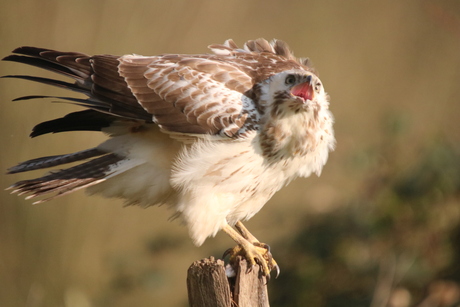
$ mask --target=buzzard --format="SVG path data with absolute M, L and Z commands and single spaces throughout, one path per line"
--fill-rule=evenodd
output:
M 70 131 L 102 131 L 108 135 L 108 139 L 96 147 L 73 153 L 43 157 L 25 161 L 9 169 L 9 174 L 59 166 L 80 161 L 76 166 L 53 171 L 39 178 L 21 181 L 11 186 L 13 193 L 28 194 L 27 198 L 44 196 L 38 203 L 84 188 L 89 192 L 126 199 L 127 204 L 146 206 L 168 203 L 186 224 L 193 242 L 198 246 L 222 229 L 238 244 L 229 254 L 243 254 L 252 265 L 260 264 L 264 275 L 268 277 L 273 267 L 279 270 L 269 251 L 268 245 L 260 243 L 241 223 L 254 216 L 275 193 L 296 177 L 307 177 L 313 173 L 319 175 L 335 143 L 333 132 L 333 118 L 328 108 L 328 97 L 319 78 L 306 59 L 296 59 L 284 41 L 257 39 L 246 42 L 241 50 L 230 38 L 223 44 L 210 45 L 211 54 L 165 54 L 156 56 L 126 55 L 88 55 L 76 52 L 65 52 L 33 47 L 19 47 L 2 60 L 27 64 L 55 72 L 74 80 L 69 82 L 41 77 L 22 75 L 9 75 L 4 77 L 24 79 L 68 89 L 87 97 L 28 96 L 15 99 L 50 98 L 63 100 L 85 108 L 62 117 L 41 123 L 34 127 L 31 136 Z

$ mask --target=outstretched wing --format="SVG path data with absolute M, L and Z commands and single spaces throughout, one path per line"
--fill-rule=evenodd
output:
M 85 95 L 89 98 L 85 99 L 66 97 L 51 97 L 66 100 L 72 103 L 86 107 L 90 109 L 123 118 L 151 120 L 151 116 L 139 105 L 136 99 L 132 94 L 123 78 L 118 74 L 118 56 L 108 55 L 103 55 L 89 56 L 83 53 L 71 52 L 61 52 L 48 49 L 32 47 L 20 47 L 13 51 L 14 54 L 6 57 L 2 60 L 27 64 L 51 71 L 73 79 L 74 83 L 40 77 L 21 75 L 9 75 L 3 77 L 12 78 L 18 78 L 47 84 L 71 90 Z M 26 96 L 15 100 L 37 98 L 45 98 L 48 96 Z
M 246 42 L 242 50 L 231 40 L 227 40 L 223 45 L 210 45 L 213 54 L 191 55 L 167 55 L 148 57 L 132 55 L 121 56 L 103 55 L 90 56 L 74 52 L 60 52 L 47 49 L 31 47 L 21 47 L 13 51 L 14 55 L 8 56 L 4 60 L 24 63 L 53 71 L 74 79 L 74 83 L 32 76 L 7 76 L 49 84 L 85 94 L 89 98 L 55 97 L 107 114 L 104 123 L 120 118 L 157 123 L 163 130 L 185 134 L 215 134 L 228 137 L 238 137 L 247 131 L 256 129 L 263 108 L 258 102 L 259 94 L 259 83 L 272 75 L 287 69 L 310 69 L 305 67 L 306 61 L 301 62 L 294 58 L 286 44 L 281 41 L 275 41 L 270 44 L 264 38 Z M 72 116 L 53 123 L 66 124 L 42 133 L 77 130 L 84 126 L 95 126 L 93 122 L 88 125 L 77 124 L 76 118 L 97 117 L 94 112 L 76 113 Z M 19 99 L 41 98 L 45 96 L 30 96 Z M 35 135 L 43 134 L 39 131 Z
M 123 76 L 131 91 L 141 105 L 153 116 L 153 120 L 162 128 L 167 131 L 195 134 L 199 133 L 214 134 L 230 137 L 237 137 L 250 130 L 256 129 L 262 112 L 262 106 L 258 103 L 257 84 L 275 74 L 288 69 L 306 69 L 303 65 L 294 58 L 287 45 L 280 41 L 275 41 L 271 44 L 262 39 L 246 42 L 244 49 L 239 49 L 232 40 L 228 40 L 222 45 L 210 45 L 211 50 L 216 54 L 198 55 L 182 55 L 172 54 L 160 56 L 147 57 L 135 55 L 127 55 L 120 58 L 119 73 Z

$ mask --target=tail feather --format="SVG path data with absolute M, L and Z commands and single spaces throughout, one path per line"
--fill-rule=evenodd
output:
M 53 167 L 64 164 L 66 164 L 87 159 L 106 154 L 108 153 L 96 148 L 92 148 L 90 149 L 81 151 L 69 154 L 59 155 L 50 156 L 37 158 L 25 161 L 15 166 L 8 169 L 8 174 L 18 173 L 23 172 L 41 169 Z
M 68 180 L 64 185 L 62 182 L 58 181 L 56 184 L 57 187 L 52 189 L 43 189 L 39 192 L 29 195 L 24 199 L 29 199 L 37 197 L 45 194 L 50 193 L 57 191 L 55 195 L 36 201 L 32 204 L 38 204 L 44 202 L 49 201 L 58 197 L 66 195 L 76 191 L 99 183 L 102 179 L 98 180 L 91 178 L 76 180 Z M 21 195 L 25 193 L 21 193 L 17 195 Z
M 64 181 L 62 180 L 52 180 L 44 182 L 32 182 L 25 184 L 22 190 L 20 192 L 18 189 L 13 191 L 13 193 L 17 193 L 18 195 L 22 195 L 30 193 L 33 189 L 33 194 L 27 196 L 26 199 L 30 199 L 44 194 L 51 193 L 59 188 L 60 195 L 63 192 L 71 192 L 80 185 L 86 185 L 86 183 L 94 182 L 94 178 L 86 178 L 84 179 L 69 179 Z M 27 189 L 24 188 L 27 186 Z
M 112 154 L 107 154 L 103 156 L 73 167 L 54 172 L 39 178 L 28 180 L 20 181 L 12 185 L 7 189 L 14 189 L 12 193 L 18 193 L 19 195 L 28 194 L 27 199 L 52 193 L 56 193 L 55 195 L 39 201 L 37 203 L 49 200 L 92 185 L 103 181 L 106 177 L 111 175 L 115 170 L 117 164 L 125 158 Z

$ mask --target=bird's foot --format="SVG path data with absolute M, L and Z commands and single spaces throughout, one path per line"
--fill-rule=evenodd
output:
M 247 244 L 240 244 L 234 247 L 229 249 L 224 253 L 223 257 L 230 256 L 229 260 L 231 264 L 235 263 L 237 256 L 241 256 L 245 258 L 248 262 L 248 272 L 252 271 L 254 267 L 258 264 L 261 266 L 262 272 L 261 270 L 262 275 L 266 277 L 268 282 L 270 278 L 270 274 L 271 270 L 276 269 L 276 279 L 280 272 L 280 270 L 270 251 L 270 247 L 266 244 L 258 242 L 251 243 L 247 241 Z

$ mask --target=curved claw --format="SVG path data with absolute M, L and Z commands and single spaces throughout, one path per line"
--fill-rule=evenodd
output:
M 223 253 L 222 258 L 226 258 L 228 256 L 232 254 L 233 250 L 233 248 L 230 248 L 228 249 Z
M 255 264 L 250 264 L 252 265 L 248 265 L 247 268 L 246 273 L 251 273 L 255 267 Z
M 265 243 L 257 242 L 253 242 L 253 245 L 259 247 L 263 248 L 267 250 L 267 253 L 271 255 L 271 250 L 270 245 L 269 245 Z
M 276 274 L 275 278 L 279 278 L 278 277 L 280 273 L 280 269 L 278 265 L 274 259 L 271 253 L 271 249 L 269 245 L 265 243 L 257 242 L 253 242 L 254 246 L 255 246 L 263 248 L 267 250 L 267 253 L 265 254 L 267 258 L 266 260 L 269 265 L 270 265 L 269 270 L 270 272 L 273 268 L 274 269 L 276 270 Z
M 266 259 L 260 254 L 256 254 L 254 258 L 254 262 L 256 262 L 261 266 L 262 274 L 268 278 L 269 280 L 270 276 L 270 273 L 271 269 L 269 266 L 269 261 Z M 256 264 L 251 265 L 254 267 L 255 265 Z
M 275 279 L 279 277 L 280 271 L 280 267 L 276 264 L 274 267 L 276 271 L 276 274 Z

